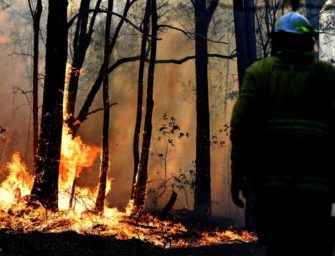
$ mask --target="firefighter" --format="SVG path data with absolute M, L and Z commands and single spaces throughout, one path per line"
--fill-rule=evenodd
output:
M 315 58 L 314 47 L 317 31 L 313 29 L 305 17 L 296 12 L 289 12 L 281 17 L 275 25 L 275 31 L 271 34 L 272 42 L 272 55 L 254 62 L 246 71 L 238 98 L 234 107 L 231 121 L 232 161 L 232 172 L 231 193 L 234 204 L 243 209 L 244 205 L 243 196 L 247 180 L 248 188 L 252 183 L 252 192 L 256 197 L 256 231 L 260 242 L 267 247 L 267 256 L 328 256 L 332 253 L 331 226 L 331 209 L 334 198 L 335 150 L 335 68 L 331 65 Z

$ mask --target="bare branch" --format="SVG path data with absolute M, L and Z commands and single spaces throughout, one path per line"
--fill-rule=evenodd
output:
M 13 52 L 7 55 L 9 56 L 16 55 L 20 56 L 24 56 L 33 57 L 33 55 L 32 54 L 24 53 Z
M 87 115 L 88 116 L 97 112 L 102 111 L 104 110 L 103 106 L 102 108 L 98 108 L 87 113 L 86 117 L 87 119 Z M 115 105 L 117 105 L 117 103 L 112 103 L 107 106 L 110 108 Z
M 140 55 L 136 56 L 135 56 L 123 58 L 118 60 L 112 65 L 108 68 L 108 73 L 110 73 L 112 72 L 121 65 L 125 63 L 132 62 L 134 62 L 140 60 Z M 190 60 L 195 59 L 195 56 L 188 56 L 181 59 L 170 59 L 160 60 L 156 60 L 156 64 L 181 64 Z M 231 55 L 212 54 L 208 54 L 208 57 L 220 58 L 225 59 L 232 59 L 236 57 L 236 53 L 235 51 L 230 54 Z M 149 62 L 148 58 L 147 60 L 146 58 L 146 62 Z
M 28 96 L 28 94 L 33 93 L 33 91 L 25 91 L 19 87 L 14 87 L 14 90 L 16 90 L 20 92 L 20 93 L 24 95 L 27 101 L 27 104 L 24 104 L 18 107 L 17 110 L 20 107 L 27 105 L 28 105 L 31 111 L 33 111 L 30 100 Z
M 193 39 L 197 34 L 193 32 L 189 32 L 184 30 L 180 28 L 175 27 L 171 25 L 161 24 L 163 25 L 159 25 L 159 27 L 167 28 L 172 29 L 178 31 L 182 33 L 186 36 L 191 39 Z M 216 40 L 210 39 L 201 35 L 198 36 L 200 37 L 207 40 L 207 41 L 215 43 L 223 44 L 227 45 L 227 43 L 219 40 Z
M 143 33 L 143 30 L 138 26 L 132 22 L 132 21 L 120 14 L 112 11 L 112 12 L 109 11 L 104 9 L 98 8 L 100 9 L 89 9 L 84 12 L 88 12 L 105 13 L 111 13 L 111 14 L 116 16 L 120 18 L 120 19 L 125 21 L 135 28 L 137 30 L 142 33 Z M 82 12 L 80 12 L 78 13 L 72 17 L 68 23 L 68 28 L 71 27 L 74 22 Z
M 158 60 L 156 60 L 156 64 L 181 64 L 190 60 L 195 59 L 196 56 L 188 56 L 178 60 L 174 59 Z M 232 59 L 236 57 L 236 53 L 232 53 L 231 55 L 212 54 L 208 54 L 208 57 L 212 57 L 226 59 Z

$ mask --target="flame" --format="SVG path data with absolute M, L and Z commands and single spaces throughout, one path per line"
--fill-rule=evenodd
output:
M 33 179 L 18 153 L 14 154 L 11 161 L 6 166 L 7 178 L 0 184 L 0 229 L 10 232 L 31 232 L 35 231 L 46 232 L 56 232 L 75 231 L 80 234 L 91 234 L 103 236 L 114 236 L 118 239 L 129 239 L 133 238 L 140 239 L 165 248 L 172 248 L 236 242 L 251 242 L 256 240 L 255 235 L 245 232 L 239 232 L 232 230 L 216 230 L 212 231 L 194 228 L 187 228 L 181 223 L 175 221 L 161 220 L 152 214 L 142 212 L 139 216 L 133 214 L 134 210 L 133 201 L 129 201 L 128 205 L 123 209 L 105 207 L 104 212 L 99 214 L 94 211 L 94 204 L 97 193 L 97 187 L 82 187 L 74 181 L 84 173 L 86 168 L 90 168 L 100 152 L 100 147 L 86 145 L 79 136 L 73 139 L 65 123 L 63 129 L 62 148 L 59 179 L 59 212 L 48 212 L 42 205 L 36 204 L 32 205 L 29 201 L 29 194 L 31 190 Z M 73 186 L 75 188 L 74 197 L 74 203 L 70 209 L 69 204 Z M 108 180 L 107 194 L 111 187 L 111 180 Z
M 31 232 L 35 231 L 44 232 L 56 232 L 75 231 L 80 234 L 91 234 L 103 236 L 113 236 L 119 239 L 129 239 L 133 238 L 140 239 L 165 248 L 173 248 L 227 243 L 246 242 L 252 242 L 256 240 L 256 236 L 245 231 L 239 232 L 232 230 L 222 230 L 206 231 L 187 228 L 179 222 L 165 220 L 163 221 L 149 213 L 138 216 L 133 216 L 133 201 L 129 201 L 128 205 L 123 209 L 105 207 L 104 214 L 96 214 L 93 210 L 93 206 L 83 199 L 83 206 L 73 209 L 69 209 L 67 204 L 63 207 L 61 202 L 60 212 L 49 212 L 40 205 L 29 206 L 25 196 L 29 194 L 32 184 L 32 178 L 27 170 L 26 166 L 22 161 L 19 154 L 15 152 L 11 162 L 7 164 L 8 174 L 7 178 L 0 187 L 0 229 L 10 232 Z M 86 195 L 92 198 L 95 193 L 95 189 L 82 188 L 78 188 L 78 198 Z M 71 175 L 67 175 L 68 178 L 64 184 L 72 184 L 69 181 Z M 69 161 L 69 165 L 61 164 L 64 166 L 71 166 Z M 69 198 L 61 199 L 67 201 Z M 73 168 L 79 168 L 74 165 Z M 70 154 L 67 156 L 74 156 Z
M 91 146 L 84 144 L 79 136 L 78 136 L 73 139 L 69 129 L 64 123 L 63 129 L 62 144 L 60 167 L 59 192 L 60 190 L 59 199 L 59 208 L 63 210 L 68 209 L 73 183 L 75 179 L 79 178 L 85 168 L 92 166 L 97 156 L 100 152 L 100 148 L 95 146 Z M 75 209 L 80 212 L 87 210 L 88 207 L 91 206 L 94 201 L 94 197 L 96 193 L 96 188 L 80 187 L 76 184 L 76 198 L 81 200 L 75 200 L 76 204 Z M 109 180 L 107 189 L 110 189 L 111 185 L 111 181 Z
M 7 178 L 1 183 L 0 190 L 0 198 L 1 206 L 5 206 L 9 207 L 11 205 L 17 203 L 24 196 L 29 194 L 31 189 L 33 180 L 30 174 L 27 169 L 27 166 L 22 162 L 20 154 L 17 152 L 15 152 L 12 157 L 11 161 L 7 163 L 6 168 L 7 174 Z

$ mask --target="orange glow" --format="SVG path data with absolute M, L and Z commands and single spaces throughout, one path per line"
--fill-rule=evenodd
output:
M 47 211 L 41 206 L 27 206 L 27 200 L 32 184 L 32 179 L 27 170 L 26 165 L 22 163 L 19 153 L 13 155 L 12 161 L 7 164 L 8 177 L 0 186 L 0 229 L 7 230 L 10 232 L 30 232 L 34 231 L 47 232 L 56 232 L 75 231 L 81 234 L 92 234 L 104 236 L 114 236 L 118 239 L 126 239 L 137 238 L 165 248 L 173 248 L 227 243 L 246 242 L 251 242 L 256 240 L 255 236 L 247 232 L 238 232 L 231 230 L 224 230 L 206 231 L 194 229 L 190 230 L 180 223 L 169 221 L 163 221 L 148 213 L 140 216 L 132 216 L 133 207 L 133 203 L 131 200 L 125 209 L 112 208 L 106 207 L 103 214 L 96 214 L 94 211 L 94 200 L 96 196 L 95 189 L 76 187 L 77 204 L 75 208 L 69 209 L 69 197 L 64 196 L 64 189 L 72 185 L 74 175 L 73 170 L 79 170 L 86 165 L 87 161 L 81 164 L 82 159 L 78 159 L 79 164 L 75 165 L 70 160 L 68 165 L 63 162 L 74 156 L 71 152 L 76 152 L 80 154 L 87 150 L 86 154 L 92 150 L 95 155 L 98 153 L 86 145 L 79 143 L 83 148 L 78 151 L 67 150 L 62 156 L 62 165 L 63 171 L 70 170 L 71 175 L 64 175 L 64 180 L 60 174 L 60 193 L 59 212 L 51 212 Z M 78 139 L 69 141 L 77 146 Z M 87 158 L 92 161 L 92 157 Z M 80 175 L 80 170 L 76 172 Z M 72 167 L 67 170 L 68 166 Z

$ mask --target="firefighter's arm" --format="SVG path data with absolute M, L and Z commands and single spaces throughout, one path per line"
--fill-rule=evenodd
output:
M 245 179 L 247 175 L 251 174 L 252 168 L 250 161 L 252 157 L 252 149 L 254 145 L 253 140 L 255 136 L 255 130 L 257 119 L 256 117 L 257 113 L 256 86 L 255 78 L 249 68 L 246 72 L 240 93 L 236 103 L 234 107 L 231 122 L 231 132 L 230 136 L 232 144 L 231 163 L 232 178 L 231 183 L 231 194 L 233 202 L 237 207 L 243 208 L 244 204 L 241 195 L 244 196 L 245 186 Z

